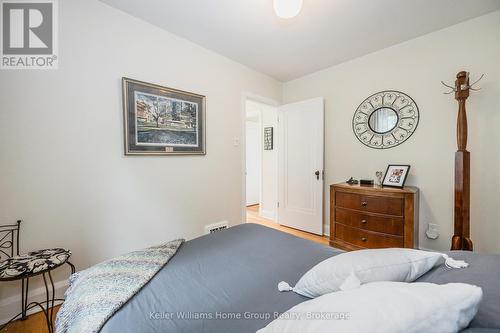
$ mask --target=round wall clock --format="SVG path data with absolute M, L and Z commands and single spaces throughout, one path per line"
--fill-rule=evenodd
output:
M 419 122 L 419 110 L 417 105 L 411 97 L 401 92 L 392 90 L 379 92 L 369 97 L 362 102 L 355 112 L 353 119 L 353 129 L 357 139 L 370 148 L 381 149 L 391 148 L 401 144 L 405 141 L 413 134 L 417 127 Z

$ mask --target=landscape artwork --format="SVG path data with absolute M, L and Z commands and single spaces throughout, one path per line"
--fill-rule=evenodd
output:
M 123 78 L 124 107 L 125 121 L 125 155 L 161 155 L 196 154 L 205 154 L 205 97 L 201 95 L 125 78 Z
M 196 147 L 198 143 L 197 131 L 198 123 L 198 109 L 197 104 L 185 101 L 139 92 L 135 92 L 135 104 L 137 136 L 137 145 L 159 145 Z

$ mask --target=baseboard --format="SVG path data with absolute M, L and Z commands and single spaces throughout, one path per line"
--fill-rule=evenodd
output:
M 261 210 L 261 216 L 267 219 L 274 221 L 276 220 L 275 212 L 273 211 L 265 210 Z
M 330 234 L 330 225 L 328 224 L 326 225 L 324 225 L 323 230 L 323 235 L 325 236 L 329 236 Z
M 19 280 L 19 293 L 1 300 L 0 303 L 0 325 L 1 325 L 9 321 L 12 317 L 21 312 L 21 286 Z M 46 298 L 46 294 L 44 286 L 38 288 L 29 290 L 28 303 L 35 301 L 40 303 L 45 302 Z M 55 298 L 64 298 L 64 293 L 68 286 L 68 280 L 64 280 L 55 283 Z M 35 307 L 27 312 L 28 315 L 42 311 L 39 307 Z M 60 301 L 53 304 L 57 305 L 63 303 Z

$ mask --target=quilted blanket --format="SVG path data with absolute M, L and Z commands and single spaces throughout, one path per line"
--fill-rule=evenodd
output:
M 56 333 L 95 333 L 99 332 L 108 319 L 115 313 L 146 284 L 152 279 L 155 275 L 175 254 L 184 241 L 182 238 L 165 244 L 129 253 L 101 263 L 74 274 L 70 278 L 70 283 L 65 295 L 65 301 L 58 312 L 56 322 Z

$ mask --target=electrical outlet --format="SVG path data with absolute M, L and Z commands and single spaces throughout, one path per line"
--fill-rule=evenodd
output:
M 430 223 L 428 225 L 429 229 L 435 231 L 439 231 L 439 225 Z
M 426 232 L 426 236 L 430 239 L 436 240 L 439 236 L 439 225 L 430 223 L 429 222 L 428 227 Z

